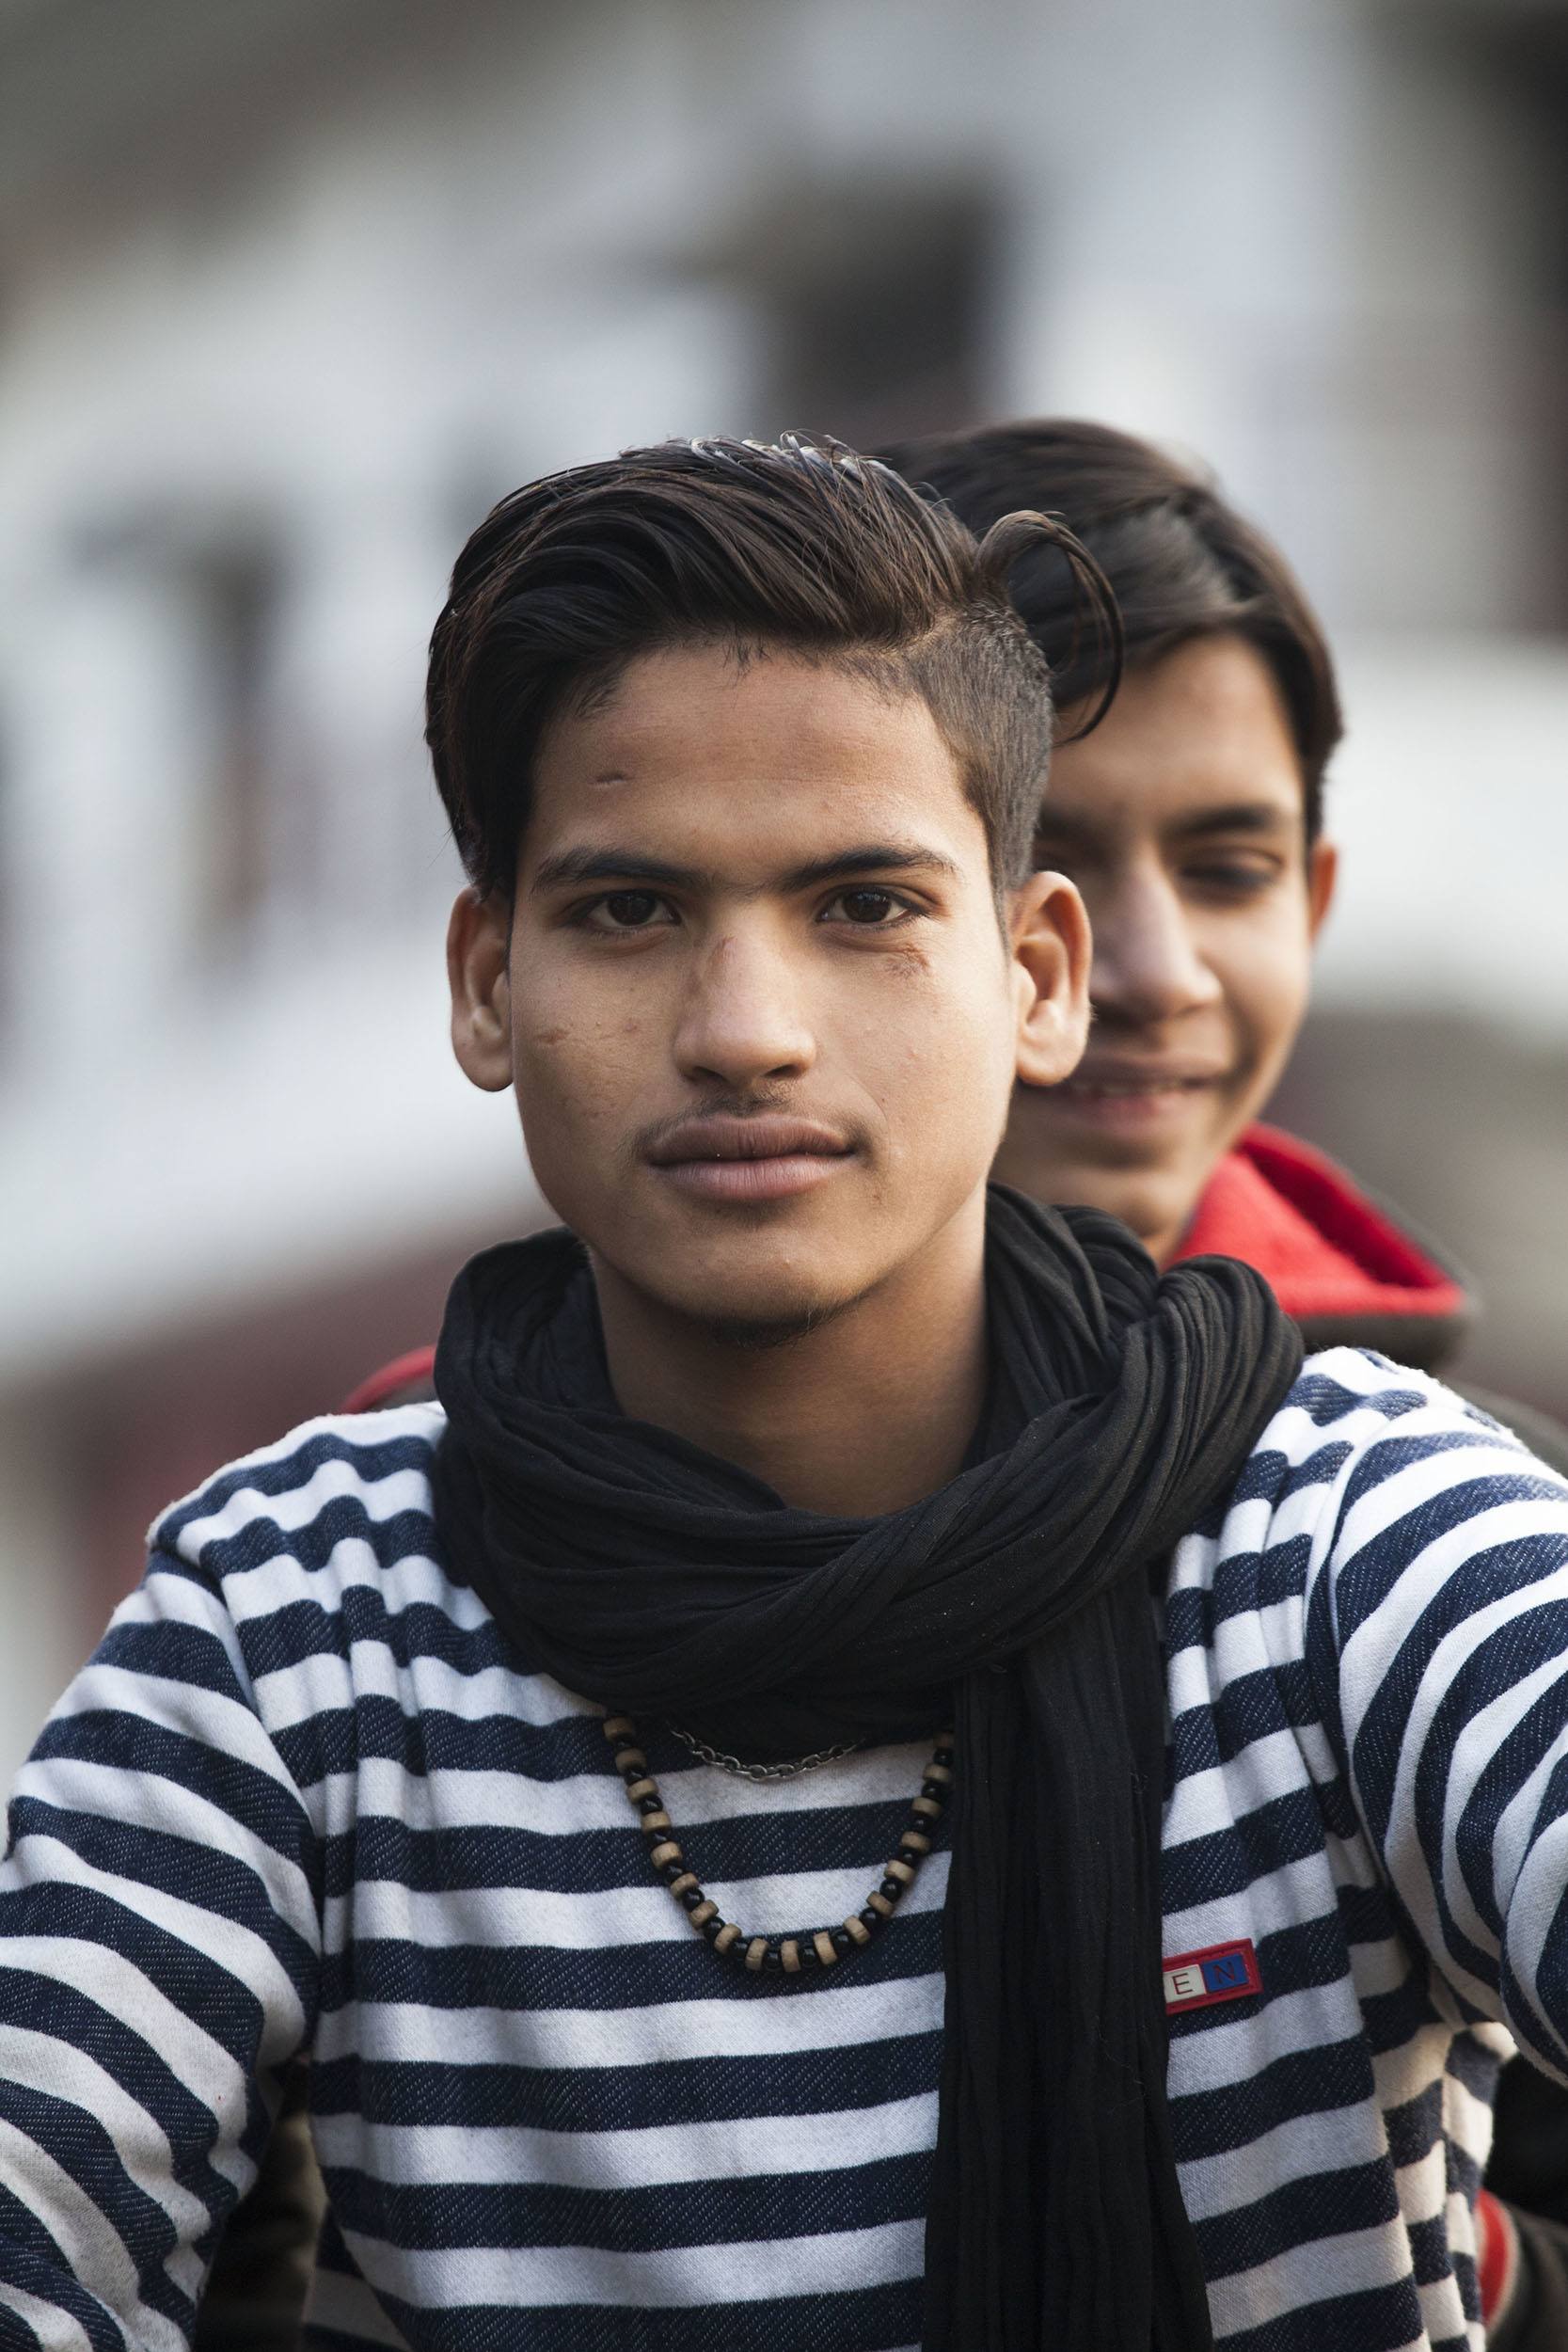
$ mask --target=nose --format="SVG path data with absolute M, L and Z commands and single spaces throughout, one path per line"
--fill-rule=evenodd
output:
M 1162 869 L 1140 868 L 1121 875 L 1111 888 L 1094 894 L 1090 911 L 1093 943 L 1090 992 L 1092 1009 L 1103 1018 L 1130 1025 L 1157 1026 L 1220 1000 L 1221 984 L 1205 960 L 1180 896 Z
M 700 1084 L 717 1081 L 729 1090 L 744 1090 L 766 1081 L 799 1077 L 816 1060 L 816 1041 L 803 1010 L 799 981 L 780 946 L 760 935 L 745 936 L 730 930 L 695 961 L 673 1041 L 675 1058 L 683 1075 Z

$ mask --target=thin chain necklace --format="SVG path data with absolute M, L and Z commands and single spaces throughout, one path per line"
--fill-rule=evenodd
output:
M 951 1731 L 940 1732 L 894 1856 L 863 1909 L 835 1926 L 779 1938 L 750 1934 L 736 1923 L 724 1921 L 688 1864 L 631 1717 L 617 1715 L 605 1719 L 601 1727 L 647 1842 L 650 1868 L 688 1914 L 691 1925 L 722 1957 L 751 1972 L 799 1976 L 832 1967 L 868 1946 L 889 1919 L 929 1852 L 952 1785 L 954 1744 Z M 828 1758 L 802 1759 L 807 1765 Z
M 844 1743 L 791 1760 L 771 1763 L 748 1763 L 715 1749 L 675 1724 L 667 1721 L 665 1727 L 698 1760 L 756 1784 L 792 1779 L 816 1770 L 829 1763 L 841 1760 L 857 1752 L 858 1742 Z

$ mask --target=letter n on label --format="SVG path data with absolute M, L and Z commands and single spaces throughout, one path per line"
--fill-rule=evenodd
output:
M 1251 1939 L 1240 1939 L 1165 1959 L 1163 1963 L 1164 1994 L 1167 2014 L 1179 2014 L 1196 2008 L 1259 1994 L 1263 1990 L 1255 1948 Z

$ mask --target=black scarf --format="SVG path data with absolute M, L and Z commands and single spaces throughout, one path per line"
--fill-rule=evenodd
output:
M 450 1430 L 438 1455 L 437 1514 L 446 1552 L 530 1663 L 611 1708 L 675 1720 L 720 1749 L 760 1760 L 930 1729 L 954 1708 L 958 1747 L 944 1932 L 946 2015 L 938 2146 L 927 2229 L 926 2352 L 1202 2352 L 1212 2342 L 1202 2271 L 1179 2192 L 1166 2108 L 1158 1867 L 1164 1750 L 1164 1681 L 1149 1576 L 1234 1478 L 1300 1367 L 1301 1343 L 1260 1278 L 1232 1260 L 1192 1261 L 1163 1277 L 1118 1223 L 1087 1209 L 1054 1213 L 993 1186 L 988 1219 L 987 1288 L 992 1389 L 971 1468 L 917 1504 L 878 1519 L 834 1519 L 790 1507 L 758 1479 L 616 1407 L 605 1370 L 592 1276 L 579 1243 L 557 1232 L 486 1252 L 464 1269 L 450 1298 L 435 1371 Z

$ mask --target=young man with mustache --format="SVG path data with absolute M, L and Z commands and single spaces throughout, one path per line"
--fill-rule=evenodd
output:
M 1164 1275 L 1113 1220 L 987 1187 L 1016 1083 L 1059 1084 L 1083 1050 L 1089 941 L 1074 885 L 1031 866 L 1051 719 L 1045 670 L 1006 594 L 1012 562 L 1052 531 L 1026 518 L 974 540 L 886 470 L 838 450 L 700 442 L 639 453 L 520 492 L 469 543 L 433 645 L 430 738 L 469 876 L 449 936 L 455 1050 L 476 1085 L 515 1094 L 537 1178 L 570 1229 L 485 1254 L 454 1286 L 436 1365 L 442 1405 L 323 1421 L 229 1470 L 158 1523 L 147 1579 L 53 1719 L 19 1785 L 0 1906 L 0 2305 L 42 2341 L 182 2343 L 213 2229 L 250 2177 L 283 2070 L 309 2049 L 311 2122 L 331 2203 L 311 2339 L 329 2344 L 1128 2351 L 1465 2344 L 1480 2325 L 1468 2177 L 1506 2021 L 1547 2063 L 1568 2067 L 1562 1693 L 1568 1656 L 1568 1488 L 1433 1382 L 1347 1348 L 1311 1359 L 1259 1278 L 1224 1259 Z

